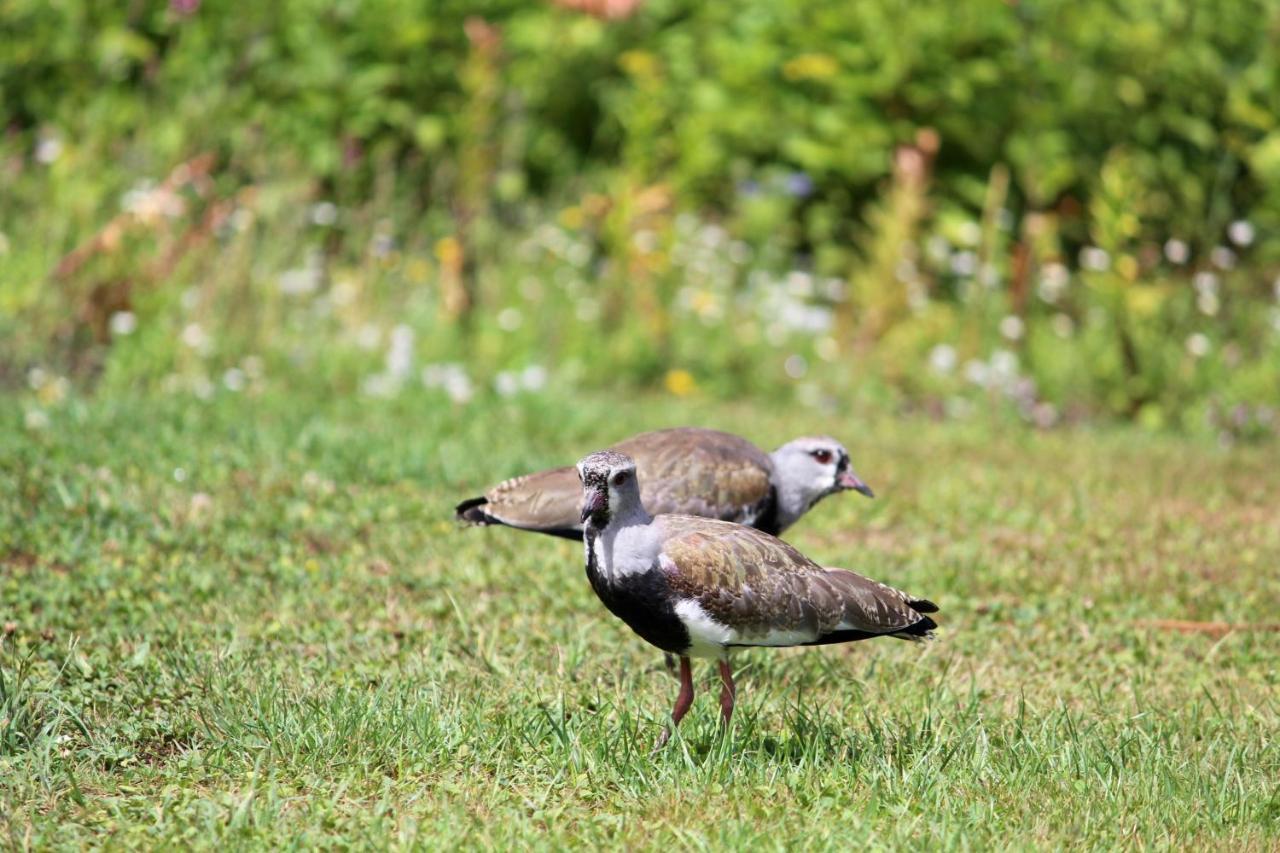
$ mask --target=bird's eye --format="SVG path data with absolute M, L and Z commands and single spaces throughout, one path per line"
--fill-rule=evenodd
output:
M 613 480 L 613 484 L 616 486 L 624 485 L 627 481 L 629 476 L 628 472 L 622 471 L 614 475 Z
M 828 464 L 832 458 L 832 454 L 829 450 L 821 449 L 810 452 L 812 457 L 812 458 L 820 464 Z

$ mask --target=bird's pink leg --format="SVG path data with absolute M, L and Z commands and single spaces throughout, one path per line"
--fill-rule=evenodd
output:
M 680 690 L 672 712 L 672 727 L 663 729 L 655 748 L 660 748 L 666 744 L 672 731 L 680 722 L 692 705 L 694 693 L 690 659 L 684 655 L 679 658 L 680 668 Z
M 731 720 L 735 705 L 736 689 L 731 668 L 727 660 L 721 660 L 718 665 L 723 686 L 720 698 L 720 702 L 723 722 L 727 726 Z

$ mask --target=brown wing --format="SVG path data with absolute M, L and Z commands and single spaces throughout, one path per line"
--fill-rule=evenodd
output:
M 636 462 L 643 503 L 651 515 L 674 513 L 750 523 L 763 511 L 770 499 L 772 462 L 766 454 L 749 441 L 733 434 L 701 428 L 676 428 L 640 434 L 617 444 L 613 448 L 631 456 Z
M 660 519 L 667 537 L 660 560 L 671 586 L 679 596 L 695 599 L 706 613 L 735 632 L 735 644 L 786 645 L 843 641 L 881 635 L 923 635 L 937 625 L 921 613 L 937 610 L 931 603 L 914 599 L 897 590 L 843 569 L 825 570 L 783 541 L 750 528 L 684 516 L 670 516 Z
M 636 460 L 643 504 L 651 514 L 678 512 L 749 523 L 755 521 L 770 500 L 771 459 L 750 442 L 728 433 L 697 428 L 676 428 L 640 434 L 613 446 Z M 457 505 L 458 519 L 477 524 L 498 524 L 574 538 L 581 538 L 580 509 L 583 494 L 574 467 L 563 467 L 517 477 L 497 485 L 480 498 L 474 498 Z
M 499 484 L 485 493 L 485 502 L 475 508 L 493 521 L 470 519 L 486 523 L 496 522 L 523 529 L 561 534 L 580 529 L 580 507 L 582 499 L 582 489 L 574 467 L 562 467 L 516 477 Z

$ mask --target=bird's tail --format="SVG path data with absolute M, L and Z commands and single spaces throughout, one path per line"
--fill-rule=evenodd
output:
M 496 520 L 483 511 L 482 507 L 488 504 L 488 499 L 482 496 L 464 500 L 455 507 L 456 520 L 475 525 L 486 525 L 493 524 Z

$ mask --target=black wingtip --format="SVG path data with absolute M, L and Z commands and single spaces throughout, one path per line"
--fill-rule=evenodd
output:
M 463 501 L 456 506 L 455 511 L 458 520 L 476 524 L 486 524 L 491 523 L 491 518 L 478 507 L 488 504 L 488 499 L 482 496 Z
M 937 623 L 931 618 L 923 615 L 919 620 L 908 627 L 893 633 L 896 638 L 918 641 L 932 638 L 934 630 L 938 628 Z
M 939 606 L 929 600 L 923 599 L 908 600 L 908 604 L 912 609 L 919 613 L 925 614 L 930 613 L 935 613 L 939 611 Z

